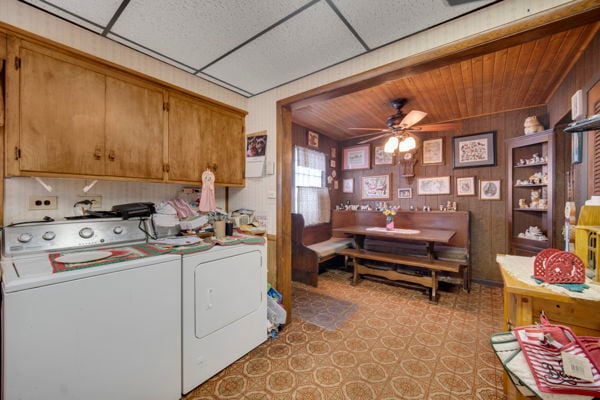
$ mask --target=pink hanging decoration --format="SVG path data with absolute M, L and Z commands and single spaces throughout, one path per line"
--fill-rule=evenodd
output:
M 208 169 L 203 172 L 202 177 L 202 189 L 200 201 L 199 206 L 199 211 L 203 212 L 207 212 L 215 210 L 216 206 L 215 199 L 215 193 L 214 184 L 215 178 L 214 173 Z

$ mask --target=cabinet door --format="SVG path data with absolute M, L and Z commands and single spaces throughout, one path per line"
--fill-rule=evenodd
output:
M 73 174 L 101 175 L 104 171 L 104 161 L 102 155 L 104 150 L 105 110 L 105 76 L 89 69 L 61 54 L 45 53 L 21 47 L 20 90 L 20 133 L 19 137 L 21 154 L 19 165 L 20 171 L 28 171 Z
M 201 183 L 201 175 L 207 166 L 206 150 L 212 148 L 209 142 L 212 140 L 212 124 L 210 118 L 210 110 L 191 98 L 176 95 L 171 93 L 169 97 L 168 140 L 169 180 L 174 181 L 184 181 L 193 182 L 197 184 Z
M 106 175 L 111 176 L 161 179 L 163 174 L 163 139 L 164 135 L 163 110 L 163 91 L 159 88 L 141 83 L 135 83 L 110 77 L 106 77 L 106 145 L 105 149 L 106 169 Z
M 211 116 L 213 124 L 213 131 L 216 140 L 212 141 L 213 148 L 208 154 L 210 158 L 209 163 L 215 166 L 215 182 L 221 184 L 242 186 L 244 184 L 245 168 L 245 158 L 244 127 L 243 118 L 241 115 L 223 110 L 212 109 Z

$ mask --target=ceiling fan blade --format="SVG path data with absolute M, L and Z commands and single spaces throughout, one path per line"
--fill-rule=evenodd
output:
M 370 142 L 386 136 L 388 136 L 392 134 L 392 132 L 388 132 L 381 134 L 358 142 L 358 144 L 362 144 Z
M 382 131 L 386 128 L 347 128 L 350 130 L 367 130 L 378 131 Z
M 410 131 L 421 132 L 436 131 L 440 131 L 455 130 L 461 128 L 462 124 L 458 122 L 448 122 L 450 123 L 429 124 L 416 126 L 410 129 Z
M 401 128 L 405 129 L 409 128 L 417 123 L 423 119 L 428 114 L 422 111 L 412 110 L 405 116 L 399 124 Z

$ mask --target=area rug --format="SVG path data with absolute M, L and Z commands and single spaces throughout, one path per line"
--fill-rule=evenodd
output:
M 293 287 L 292 310 L 292 314 L 302 320 L 318 326 L 326 330 L 333 331 L 337 329 L 350 317 L 358 310 L 358 305 L 347 301 L 338 299 L 316 292 L 297 287 Z

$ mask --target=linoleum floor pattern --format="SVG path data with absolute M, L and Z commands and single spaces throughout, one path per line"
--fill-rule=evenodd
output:
M 502 384 L 502 367 L 491 350 L 489 340 L 490 334 L 502 331 L 503 306 L 501 289 L 474 284 L 470 295 L 455 287 L 442 292 L 439 304 L 430 304 L 422 291 L 363 280 L 356 286 L 350 286 L 350 273 L 337 270 L 331 270 L 319 276 L 319 288 L 294 283 L 294 286 L 358 304 L 358 309 L 337 330 L 329 331 L 296 318 L 280 334 L 278 338 L 269 340 L 191 392 L 184 400 L 225 399 L 275 399 L 279 400 L 346 399 L 428 399 L 435 400 L 458 399 L 503 399 Z

